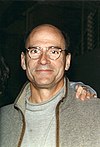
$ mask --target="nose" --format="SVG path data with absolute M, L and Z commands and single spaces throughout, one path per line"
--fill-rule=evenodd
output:
M 50 62 L 50 61 L 46 53 L 47 52 L 43 52 L 40 57 L 39 59 L 39 63 L 45 65 L 45 64 L 49 64 Z

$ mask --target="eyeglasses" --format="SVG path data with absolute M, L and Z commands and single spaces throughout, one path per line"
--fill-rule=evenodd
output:
M 46 52 L 47 50 L 46 54 L 49 59 L 54 60 L 58 59 L 60 56 L 62 51 L 66 51 L 61 49 L 61 48 L 53 46 L 49 46 L 51 47 L 46 47 Z M 38 47 L 30 47 L 27 49 L 26 49 L 30 58 L 34 59 L 34 60 L 39 58 L 41 55 L 42 53 L 43 55 L 43 48 L 36 46 Z

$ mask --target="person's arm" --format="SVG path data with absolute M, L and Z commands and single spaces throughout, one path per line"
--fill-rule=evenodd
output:
M 82 100 L 88 99 L 92 97 L 97 97 L 97 93 L 93 88 L 88 85 L 85 84 L 81 82 L 70 82 L 70 87 L 74 89 L 75 89 L 76 93 L 76 98 L 78 98 Z

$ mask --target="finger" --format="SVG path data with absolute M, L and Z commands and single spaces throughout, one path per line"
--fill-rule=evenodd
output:
M 76 85 L 76 98 L 80 98 L 81 94 L 83 89 L 82 86 L 78 85 Z
M 86 90 L 83 89 L 81 92 L 81 93 L 79 98 L 84 101 L 86 98 L 87 100 L 87 95 Z
M 92 94 L 90 90 L 87 88 L 83 86 L 83 90 L 85 90 L 81 92 L 84 94 L 85 92 L 85 95 L 86 93 L 85 98 L 90 99 L 91 96 L 92 98 L 94 94 Z
M 91 97 L 97 98 L 97 95 L 93 93 L 89 90 L 85 91 L 87 92 L 87 98 L 93 98 Z
M 90 90 L 86 91 L 87 98 L 90 99 L 91 96 L 92 98 L 92 95 L 90 91 L 88 91 Z
M 91 95 L 95 98 L 97 98 L 97 95 L 95 94 Z
M 79 86 L 78 83 L 75 87 L 76 92 Z
M 90 92 L 87 92 L 87 99 L 89 97 L 90 98 L 94 98 L 92 97 L 97 98 L 97 95 Z

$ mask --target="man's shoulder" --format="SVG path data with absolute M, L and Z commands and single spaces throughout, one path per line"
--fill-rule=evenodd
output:
M 88 99 L 87 99 L 83 101 L 79 99 L 76 98 L 74 92 L 73 92 L 72 96 L 70 96 L 69 100 L 67 99 L 64 101 L 63 106 L 64 110 L 67 111 L 67 107 L 70 111 L 70 112 L 74 112 L 78 114 L 82 113 L 80 114 L 85 115 L 83 114 L 91 115 L 92 114 L 93 116 L 93 113 L 98 114 L 100 117 L 100 98 L 93 98 L 95 97 Z
M 79 112 L 80 113 L 84 115 L 86 114 L 87 116 L 91 115 L 94 116 L 98 116 L 99 120 L 100 118 L 100 99 L 98 98 L 89 98 L 91 99 L 82 101 L 78 99 L 75 101 L 75 107 L 73 108 L 77 107 L 77 109 Z
M 0 113 L 4 115 L 7 115 L 12 113 L 15 112 L 14 104 L 10 104 L 5 106 L 4 106 L 0 108 Z
M 94 124 L 98 125 L 100 122 L 100 99 L 98 98 L 92 98 L 88 100 L 83 101 L 79 99 L 77 99 L 74 97 L 69 101 L 71 102 L 67 103 L 68 101 L 65 102 L 63 106 L 62 104 L 61 111 L 60 110 L 61 114 L 60 117 L 61 115 L 62 124 L 65 121 L 66 124 L 68 122 L 66 121 L 68 117 L 68 121 L 71 123 L 69 124 L 73 124 L 73 121 L 75 125 L 78 123 L 82 124 L 86 124 L 86 125 L 91 123 L 91 124 L 95 125 Z
M 78 98 L 76 102 L 81 103 L 81 104 L 86 106 L 86 107 L 90 105 L 90 106 L 95 107 L 96 106 L 100 107 L 100 98 L 90 97 L 92 98 L 87 99 L 83 101 L 79 99 Z
M 11 105 L 4 106 L 0 108 L 0 116 L 1 122 L 0 122 L 2 125 L 4 121 L 6 126 L 7 125 L 12 121 L 12 122 L 16 122 L 18 119 L 21 113 L 20 114 L 17 108 L 15 108 L 14 104 L 9 104 Z

